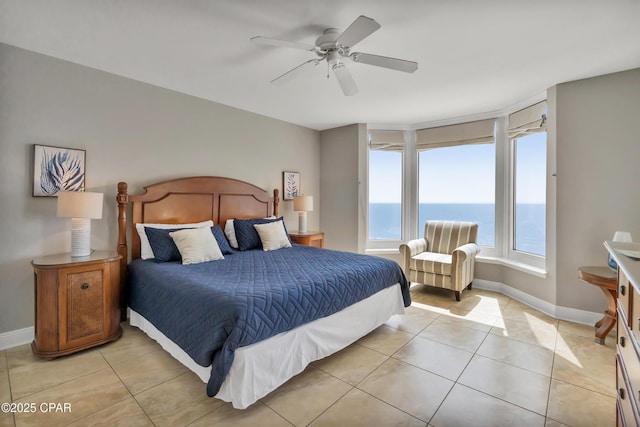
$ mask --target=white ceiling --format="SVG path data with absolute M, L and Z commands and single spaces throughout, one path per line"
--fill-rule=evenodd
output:
M 354 123 L 413 125 L 504 110 L 543 93 L 548 87 L 562 82 L 640 67 L 640 0 L 398 0 L 54 0 L 0 0 L 0 41 L 12 45 L 318 130 Z M 347 64 L 361 92 L 354 97 L 344 97 L 334 77 L 326 78 L 326 65 L 315 66 L 282 87 L 268 82 L 286 71 L 315 56 L 310 52 L 251 44 L 249 38 L 258 35 L 313 44 L 326 27 L 344 29 L 359 15 L 371 16 L 382 26 L 352 50 L 417 61 L 420 67 L 413 75 L 352 62 Z

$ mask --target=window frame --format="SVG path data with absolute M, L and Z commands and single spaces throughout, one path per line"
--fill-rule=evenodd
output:
M 407 171 L 407 160 L 408 155 L 407 132 L 402 130 L 405 143 L 402 153 L 401 172 L 402 179 L 401 198 L 401 235 L 399 240 L 393 239 L 370 239 L 369 228 L 370 223 L 369 218 L 369 208 L 370 204 L 369 195 L 370 171 L 370 156 L 369 131 L 377 129 L 369 128 L 367 130 L 366 159 L 366 187 L 364 192 L 365 206 L 365 252 L 386 252 L 391 248 L 398 248 L 404 241 L 411 240 L 406 236 L 412 236 L 411 231 L 407 229 L 407 221 L 410 216 L 411 204 L 406 202 L 408 194 L 407 189 L 407 180 L 410 175 Z
M 544 256 L 515 249 L 516 227 L 516 154 L 516 142 L 518 138 L 508 138 L 509 156 L 508 204 L 508 219 L 507 223 L 508 229 L 507 235 L 508 237 L 508 243 L 505 248 L 505 254 L 506 258 L 535 267 L 544 269 L 546 262 L 546 253 L 548 252 L 546 235 L 547 233 L 545 229 L 545 256 Z M 546 189 L 547 183 L 545 180 L 545 215 L 547 215 L 548 209 L 548 204 L 546 201 Z M 548 147 L 548 135 L 545 138 L 545 147 Z M 549 154 L 545 154 L 545 162 L 547 155 Z M 547 134 L 546 129 L 543 133 Z

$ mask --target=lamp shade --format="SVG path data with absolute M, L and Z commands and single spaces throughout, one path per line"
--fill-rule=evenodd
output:
M 298 196 L 294 198 L 293 206 L 293 210 L 298 212 L 303 211 L 307 212 L 309 211 L 313 211 L 313 196 Z
M 78 218 L 99 219 L 102 217 L 103 197 L 103 193 L 62 191 L 58 193 L 57 210 L 57 217 L 63 217 Z

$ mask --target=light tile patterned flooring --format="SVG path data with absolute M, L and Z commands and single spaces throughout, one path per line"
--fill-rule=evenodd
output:
M 463 293 L 462 302 L 455 302 L 452 295 L 418 285 L 412 288 L 413 303 L 404 316 L 395 316 L 384 325 L 339 353 L 314 363 L 302 373 L 246 410 L 235 410 L 228 404 L 206 396 L 204 384 L 161 349 L 159 345 L 135 328 L 123 324 L 124 336 L 116 342 L 53 361 L 43 361 L 34 357 L 28 345 L 0 351 L 0 402 L 37 403 L 71 403 L 71 413 L 44 413 L 0 414 L 0 426 L 59 425 L 86 426 L 96 425 L 117 426 L 364 426 L 615 426 L 615 337 L 608 337 L 604 346 L 594 343 L 594 328 L 553 319 L 505 295 L 476 289 Z

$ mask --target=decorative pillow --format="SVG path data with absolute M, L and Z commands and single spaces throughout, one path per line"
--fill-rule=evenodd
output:
M 223 259 L 224 258 L 213 234 L 210 229 L 204 228 L 194 228 L 190 229 L 183 229 L 169 233 L 178 249 L 181 256 L 183 265 L 200 263 Z
M 178 249 L 170 235 L 171 232 L 174 232 L 185 228 L 166 229 L 152 228 L 148 228 L 145 230 L 153 255 L 153 260 L 159 262 L 180 261 L 180 253 Z M 204 228 L 208 231 L 210 229 Z
M 282 220 L 277 221 L 265 224 L 255 224 L 254 226 L 259 235 L 262 245 L 264 251 L 276 250 L 277 249 L 291 247 L 291 243 L 287 234 Z
M 226 221 L 224 232 L 228 241 L 230 246 L 233 248 L 238 249 L 238 243 L 236 238 L 234 224 L 234 219 L 230 219 Z
M 233 251 L 228 242 L 222 229 L 219 225 L 210 228 L 217 242 L 222 254 L 232 254 Z
M 238 249 L 242 251 L 253 249 L 262 249 L 262 244 L 260 238 L 254 226 L 256 224 L 264 224 L 277 221 L 282 221 L 282 218 L 273 219 L 260 218 L 256 219 L 249 219 L 247 220 L 235 219 L 234 222 L 235 235 L 238 243 Z
M 136 229 L 141 241 L 141 259 L 150 259 L 154 258 L 154 254 L 149 242 L 147 235 L 145 232 L 145 227 L 159 229 L 175 229 L 205 227 L 212 227 L 214 224 L 212 220 L 211 220 L 201 222 L 184 224 L 174 224 L 152 223 L 140 223 L 136 224 Z

